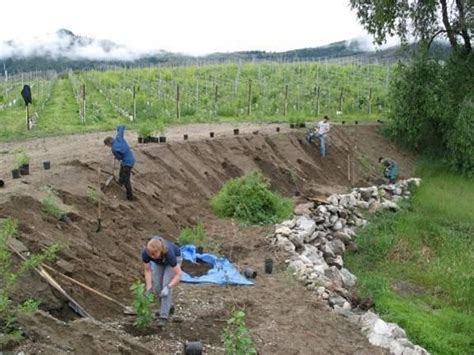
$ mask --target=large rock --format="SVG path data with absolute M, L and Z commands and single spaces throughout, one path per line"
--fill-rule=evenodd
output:
M 339 288 L 341 288 L 343 284 L 342 277 L 337 267 L 334 266 L 330 266 L 329 268 L 325 270 L 324 275 L 330 280 L 332 285 L 332 289 Z
M 285 226 L 280 226 L 275 230 L 275 234 L 280 234 L 280 235 L 288 237 L 291 233 L 291 229 L 289 227 Z
M 294 214 L 297 215 L 308 215 L 308 217 L 311 213 L 311 211 L 314 207 L 314 203 L 312 202 L 308 203 L 302 204 L 296 206 L 294 210 Z
M 338 220 L 333 226 L 333 230 L 336 231 L 338 231 L 342 229 L 343 228 L 343 224 L 341 220 Z
M 339 269 L 341 269 L 343 266 L 343 260 L 341 255 L 337 255 L 333 258 L 330 257 L 326 258 L 326 262 L 331 266 L 335 266 Z
M 335 296 L 329 297 L 329 304 L 331 307 L 338 306 L 342 308 L 346 302 L 346 300 L 342 297 L 337 295 Z
M 396 203 L 389 200 L 386 200 L 381 203 L 383 209 L 386 209 L 394 211 L 398 211 L 400 208 Z
M 337 255 L 343 255 L 345 251 L 345 247 L 344 242 L 339 239 L 335 239 L 328 243 L 329 248 Z
M 296 221 L 296 226 L 294 230 L 298 235 L 299 238 L 303 240 L 311 235 L 316 229 L 316 225 L 315 221 L 305 216 L 301 216 L 303 217 L 299 217 Z
M 285 252 L 290 253 L 294 253 L 296 248 L 295 246 L 288 238 L 277 235 L 275 239 L 274 238 L 274 243 L 280 248 L 284 250 Z
M 322 255 L 320 251 L 315 247 L 311 245 L 304 245 L 304 250 L 301 254 L 301 256 L 304 256 L 310 260 L 310 261 L 313 265 L 317 265 L 326 264 Z
M 351 236 L 346 233 L 347 232 L 342 231 L 338 231 L 333 233 L 334 238 L 335 238 L 341 241 L 345 244 L 347 244 L 352 241 L 352 240 Z
M 341 274 L 343 286 L 347 289 L 349 289 L 355 286 L 357 279 L 355 275 L 354 275 L 348 270 L 344 268 L 341 268 L 341 270 L 339 270 L 340 276 Z
M 334 206 L 338 206 L 339 202 L 338 195 L 334 194 L 330 196 L 327 200 L 328 202 Z

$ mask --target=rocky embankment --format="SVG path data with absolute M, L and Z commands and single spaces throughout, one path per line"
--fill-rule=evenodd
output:
M 355 188 L 348 194 L 332 194 L 326 202 L 310 203 L 297 206 L 295 210 L 295 217 L 276 226 L 275 232 L 271 239 L 272 244 L 285 251 L 288 255 L 287 263 L 289 269 L 297 279 L 304 283 L 308 289 L 313 290 L 322 299 L 327 301 L 334 311 L 346 317 L 360 326 L 372 344 L 386 348 L 395 354 L 429 354 L 426 350 L 410 342 L 403 329 L 393 323 L 384 322 L 377 314 L 369 310 L 374 305 L 371 299 L 360 299 L 355 291 L 357 277 L 344 267 L 343 256 L 347 250 L 356 251 L 357 228 L 365 226 L 368 222 L 364 217 L 371 213 L 383 210 L 397 211 L 402 200 L 411 198 L 411 191 L 420 185 L 420 179 L 412 178 L 394 184 L 359 188 Z

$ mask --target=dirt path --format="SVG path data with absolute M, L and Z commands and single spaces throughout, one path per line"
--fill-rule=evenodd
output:
M 367 184 L 378 178 L 376 162 L 378 155 L 390 156 L 400 162 L 402 175 L 409 176 L 414 160 L 383 139 L 379 126 L 356 126 L 334 127 L 329 143 L 328 157 L 320 159 L 316 145 L 308 145 L 304 139 L 304 130 L 275 133 L 276 124 L 263 126 L 244 124 L 239 127 L 243 135 L 232 137 L 233 124 L 215 126 L 195 125 L 169 129 L 170 144 L 132 145 L 137 155 L 137 165 L 132 179 L 139 201 L 131 203 L 124 200 L 124 193 L 115 182 L 101 197 L 103 204 L 103 231 L 96 233 L 96 209 L 87 192 L 97 186 L 97 166 L 110 171 L 112 163 L 110 152 L 102 146 L 105 133 L 53 138 L 3 144 L 1 150 L 10 152 L 1 155 L 3 176 L 14 158 L 11 152 L 20 146 L 26 146 L 32 157 L 31 175 L 18 180 L 5 176 L 6 186 L 0 192 L 0 217 L 12 216 L 20 221 L 20 239 L 32 252 L 58 241 L 62 246 L 57 263 L 52 266 L 85 283 L 128 304 L 130 300 L 129 285 L 142 277 L 139 250 L 149 237 L 158 233 L 174 241 L 182 227 L 202 222 L 209 236 L 215 241 L 218 253 L 228 256 L 239 268 L 249 265 L 257 269 L 256 285 L 252 287 L 228 287 L 180 285 L 176 298 L 177 316 L 184 318 L 182 323 L 173 322 L 164 330 L 155 330 L 153 334 L 136 337 L 131 325 L 131 319 L 124 316 L 119 308 L 63 280 L 58 280 L 92 315 L 106 325 L 75 321 L 64 300 L 33 274 L 23 279 L 23 292 L 15 295 L 15 301 L 34 296 L 42 301 L 41 309 L 68 323 L 56 321 L 46 314 L 39 314 L 23 323 L 31 335 L 18 349 L 28 352 L 64 353 L 68 349 L 78 353 L 87 348 L 99 353 L 117 352 L 143 353 L 143 347 L 155 353 L 169 354 L 181 350 L 183 340 L 203 339 L 209 353 L 222 354 L 222 330 L 233 306 L 246 308 L 248 327 L 261 354 L 376 354 L 382 352 L 370 346 L 360 332 L 342 318 L 333 314 L 308 291 L 284 271 L 284 256 L 270 251 L 265 237 L 272 227 L 238 227 L 230 221 L 217 219 L 209 211 L 208 200 L 228 179 L 252 170 L 258 170 L 268 177 L 276 190 L 299 201 L 306 201 L 306 197 L 322 196 L 347 189 L 347 153 L 352 150 L 354 184 Z M 41 201 L 46 194 L 44 186 L 51 186 L 58 192 L 63 204 L 70 207 L 73 226 L 58 221 L 44 212 Z M 263 274 L 263 258 L 270 254 L 278 261 L 275 275 Z M 45 159 L 52 160 L 52 170 L 44 171 L 39 163 Z M 206 139 L 210 129 L 217 133 L 215 139 Z M 181 141 L 183 132 L 190 134 L 190 141 Z M 127 137 L 132 142 L 135 137 L 130 133 Z

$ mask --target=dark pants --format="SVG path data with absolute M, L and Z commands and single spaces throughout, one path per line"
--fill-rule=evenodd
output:
M 121 165 L 120 169 L 119 178 L 119 183 L 124 186 L 125 186 L 126 190 L 126 195 L 129 200 L 133 199 L 133 194 L 131 185 L 130 178 L 132 167 L 128 166 Z

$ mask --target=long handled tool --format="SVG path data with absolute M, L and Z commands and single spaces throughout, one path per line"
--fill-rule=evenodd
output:
M 43 264 L 33 269 L 54 288 L 60 293 L 68 300 L 70 305 L 77 313 L 83 317 L 87 317 L 93 319 L 94 319 L 75 299 L 71 297 L 49 273 L 43 268 L 44 264 Z M 9 245 L 10 249 L 16 253 L 23 261 L 27 260 L 25 256 L 24 256 L 11 245 Z
M 116 159 L 114 158 L 113 166 L 112 175 L 109 176 L 106 181 L 104 187 L 104 189 L 108 187 L 113 179 L 114 179 L 115 175 L 115 169 L 116 163 Z
M 100 187 L 101 181 L 101 169 L 99 166 L 98 171 L 98 179 L 97 198 L 97 226 L 96 233 L 100 232 L 101 228 L 101 185 Z

